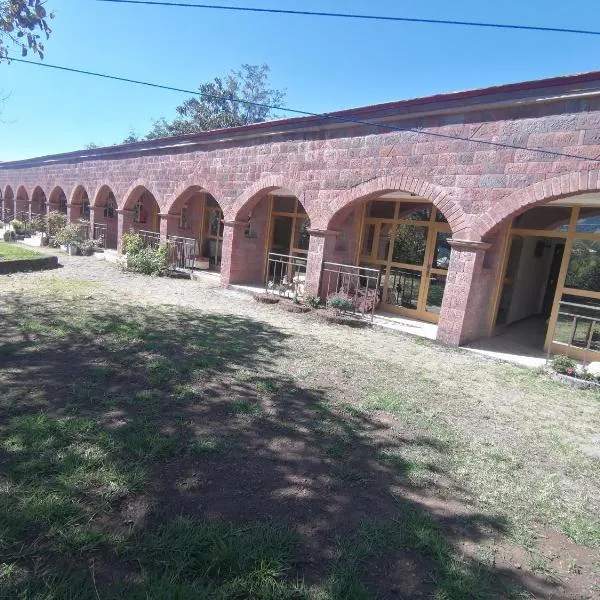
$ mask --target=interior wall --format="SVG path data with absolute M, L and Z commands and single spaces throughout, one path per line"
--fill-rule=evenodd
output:
M 543 300 L 556 244 L 562 241 L 549 238 L 527 237 L 523 239 L 521 255 L 515 276 L 512 296 L 506 324 L 512 323 L 540 313 L 542 309 Z M 535 257 L 535 250 L 538 242 L 544 243 L 543 251 L 539 257 Z

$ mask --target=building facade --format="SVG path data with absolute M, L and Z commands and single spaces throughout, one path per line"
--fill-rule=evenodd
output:
M 201 252 L 220 273 L 224 284 L 265 282 L 268 252 L 307 258 L 306 289 L 318 295 L 322 290 L 322 268 L 325 261 L 374 268 L 381 274 L 379 295 L 383 309 L 438 323 L 438 339 L 453 346 L 491 335 L 506 327 L 535 317 L 541 321 L 546 345 L 562 346 L 557 331 L 566 337 L 571 322 L 560 304 L 577 306 L 587 319 L 572 325 L 590 353 L 600 349 L 593 318 L 600 296 L 600 147 L 600 72 L 596 72 L 364 107 L 323 116 L 287 119 L 200 134 L 0 163 L 0 189 L 3 215 L 64 210 L 72 221 L 84 217 L 105 228 L 108 247 L 118 247 L 122 234 L 133 228 L 161 237 L 174 236 L 197 239 Z M 584 347 L 578 341 L 570 351 L 580 353 Z

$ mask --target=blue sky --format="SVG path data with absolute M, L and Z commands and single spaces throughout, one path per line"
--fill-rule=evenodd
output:
M 85 0 L 48 0 L 46 6 L 56 12 L 44 62 L 93 70 L 191 89 L 244 63 L 269 63 L 273 86 L 287 89 L 287 106 L 318 112 L 498 84 L 599 69 L 600 37 L 411 24 L 370 22 L 278 15 L 263 15 L 209 10 L 131 6 Z M 149 130 L 152 120 L 161 116 L 170 118 L 185 95 L 13 63 L 0 65 L 0 89 L 11 94 L 0 116 L 0 161 L 80 149 L 91 142 L 105 146 L 121 141 L 133 127 L 140 134 Z M 502 22 L 578 28 L 595 28 L 598 0 L 507 0 L 498 3 L 467 0 L 225 0 L 221 3 L 262 7 L 354 12 L 432 18 Z

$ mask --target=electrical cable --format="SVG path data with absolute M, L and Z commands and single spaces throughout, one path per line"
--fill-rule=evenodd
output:
M 125 4 L 206 9 L 273 14 L 327 17 L 364 20 L 426 24 L 444 25 L 531 31 L 551 33 L 561 33 L 600 36 L 600 31 L 556 27 L 534 26 L 453 20 L 402 17 L 381 15 L 374 15 L 301 10 L 275 9 L 194 3 L 188 2 L 169 2 L 154 0 L 95 0 L 101 2 L 107 2 L 119 4 Z

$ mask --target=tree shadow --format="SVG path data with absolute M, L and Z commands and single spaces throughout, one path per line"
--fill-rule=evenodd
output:
M 501 516 L 483 514 L 447 497 L 448 489 L 420 483 L 402 452 L 409 444 L 443 454 L 447 443 L 427 436 L 404 437 L 372 413 L 332 404 L 323 390 L 311 389 L 277 367 L 276 357 L 294 350 L 290 339 L 278 329 L 250 319 L 168 307 L 141 307 L 92 300 L 68 306 L 58 298 L 31 299 L 12 294 L 0 307 L 3 319 L 0 334 L 0 437 L 0 585 L 9 597 L 88 598 L 429 598 L 518 598 L 517 593 L 552 594 L 549 582 L 465 552 L 465 544 L 494 542 L 504 537 L 506 524 Z

